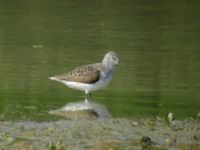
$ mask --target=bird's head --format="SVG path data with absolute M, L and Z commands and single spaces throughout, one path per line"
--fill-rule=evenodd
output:
M 103 64 L 108 65 L 114 65 L 118 64 L 119 59 L 117 54 L 115 52 L 111 51 L 109 52 L 107 52 L 104 57 L 103 60 Z

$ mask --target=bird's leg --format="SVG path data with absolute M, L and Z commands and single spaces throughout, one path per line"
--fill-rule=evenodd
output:
M 85 98 L 85 102 L 89 102 L 87 101 L 91 99 L 91 95 L 93 94 L 89 93 L 86 93 Z
M 91 91 L 90 93 L 87 89 L 85 92 L 85 95 L 90 98 L 91 96 Z
M 92 94 L 90 92 L 89 94 L 89 98 L 91 98 Z
M 93 94 L 89 93 L 85 95 L 87 96 L 85 97 L 88 97 L 90 99 L 92 95 Z

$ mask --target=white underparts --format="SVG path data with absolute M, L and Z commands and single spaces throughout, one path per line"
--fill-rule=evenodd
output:
M 51 80 L 55 80 L 64 84 L 70 88 L 78 90 L 83 91 L 86 93 L 84 94 L 88 94 L 101 88 L 102 88 L 107 85 L 112 78 L 112 75 L 110 75 L 105 78 L 101 79 L 94 83 L 89 84 L 85 83 L 78 82 L 72 81 L 61 80 L 56 78 L 57 77 L 50 77 Z

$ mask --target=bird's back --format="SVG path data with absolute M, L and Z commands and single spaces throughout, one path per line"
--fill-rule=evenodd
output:
M 54 75 L 53 77 L 58 79 L 59 80 L 73 81 L 76 82 L 86 83 L 88 84 L 97 82 L 100 78 L 101 70 L 100 72 L 101 68 L 101 63 L 94 63 L 96 64 L 91 64 L 78 67 L 67 73 L 59 75 Z

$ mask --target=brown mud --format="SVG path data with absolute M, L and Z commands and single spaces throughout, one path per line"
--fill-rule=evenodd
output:
M 18 122 L 6 121 L 0 121 L 0 149 L 3 150 L 48 150 L 63 150 L 67 149 L 74 150 L 122 150 L 145 149 L 151 149 L 162 150 L 166 149 L 181 150 L 200 150 L 200 124 L 199 120 L 174 120 L 167 124 L 164 119 L 158 118 L 151 118 L 135 119 L 127 118 L 105 119 L 91 119 L 63 120 L 48 122 L 19 121 Z

